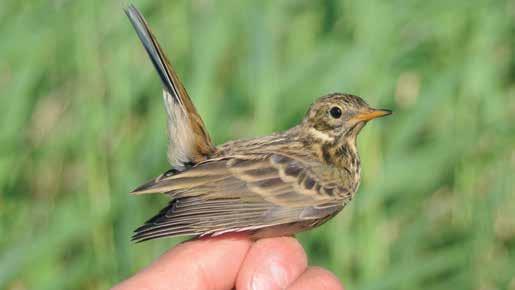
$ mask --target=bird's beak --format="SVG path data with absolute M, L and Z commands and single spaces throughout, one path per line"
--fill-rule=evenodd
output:
M 374 109 L 370 108 L 365 112 L 359 113 L 350 119 L 357 122 L 362 121 L 368 121 L 377 118 L 385 116 L 392 114 L 392 110 L 382 109 Z

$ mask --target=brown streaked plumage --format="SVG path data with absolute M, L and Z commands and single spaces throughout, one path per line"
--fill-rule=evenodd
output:
M 135 231 L 134 240 L 141 241 L 168 236 L 192 235 L 197 237 L 219 235 L 224 233 L 246 231 L 257 237 L 288 235 L 320 225 L 335 215 L 351 200 L 359 185 L 360 179 L 360 163 L 356 145 L 356 137 L 368 120 L 391 114 L 389 110 L 371 109 L 360 97 L 348 94 L 335 93 L 320 98 L 310 108 L 300 124 L 286 131 L 255 139 L 231 141 L 217 147 L 213 146 L 203 123 L 188 95 L 140 13 L 130 5 L 126 12 L 160 76 L 164 86 L 165 105 L 168 113 L 169 141 L 168 155 L 172 169 L 134 190 L 133 194 L 154 193 L 167 193 L 172 201 L 156 215 Z

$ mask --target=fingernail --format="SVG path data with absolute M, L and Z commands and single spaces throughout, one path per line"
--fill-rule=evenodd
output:
M 250 289 L 255 290 L 266 290 L 285 289 L 288 285 L 288 274 L 284 267 L 277 261 L 271 260 L 269 263 L 267 268 L 260 269 L 253 274 L 251 281 Z

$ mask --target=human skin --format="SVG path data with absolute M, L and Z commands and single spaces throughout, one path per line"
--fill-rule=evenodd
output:
M 284 289 L 301 290 L 339 290 L 343 289 L 339 280 L 330 272 L 322 268 L 308 266 L 306 254 L 298 241 L 292 237 L 282 237 L 262 239 L 253 241 L 244 235 L 232 235 L 194 240 L 183 243 L 169 250 L 149 266 L 128 279 L 113 287 L 113 290 L 145 289 L 160 290 L 176 289 L 183 290 L 211 289 L 266 290 Z

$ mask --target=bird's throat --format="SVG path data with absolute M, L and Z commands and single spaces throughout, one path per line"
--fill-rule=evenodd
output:
M 348 140 L 351 138 L 336 143 L 323 146 L 323 150 L 326 151 L 324 154 L 329 156 L 330 163 L 335 166 L 343 169 L 352 173 L 359 173 L 360 163 L 359 155 L 357 149 L 355 140 Z

